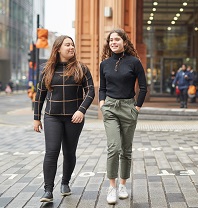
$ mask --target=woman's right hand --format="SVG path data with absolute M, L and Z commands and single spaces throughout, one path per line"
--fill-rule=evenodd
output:
M 34 131 L 41 133 L 40 129 L 42 129 L 42 124 L 40 120 L 34 120 Z

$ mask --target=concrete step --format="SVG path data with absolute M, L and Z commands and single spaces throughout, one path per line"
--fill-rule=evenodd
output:
M 185 121 L 189 120 L 187 121 L 192 120 L 196 121 L 198 120 L 198 116 L 194 116 L 184 115 L 186 116 L 178 115 L 161 115 L 157 114 L 159 115 L 155 114 L 157 115 L 146 114 L 142 114 L 140 113 L 138 117 L 139 120 L 149 120 L 164 121 Z
M 146 107 L 142 107 L 139 115 L 139 119 L 146 120 L 198 120 L 198 110 L 196 109 L 183 109 L 177 108 L 179 109 L 164 108 Z
M 165 108 L 147 107 L 142 107 L 138 117 L 141 120 L 164 120 L 164 121 L 168 120 L 172 121 L 177 120 L 183 121 L 181 120 L 198 120 L 198 109 L 189 109 L 171 108 Z M 89 109 L 87 110 L 86 117 L 95 119 L 98 118 L 98 106 L 96 105 L 91 105 Z

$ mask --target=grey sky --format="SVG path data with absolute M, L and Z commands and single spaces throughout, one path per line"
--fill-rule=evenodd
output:
M 55 0 L 57 1 L 51 0 L 45 0 L 45 28 L 49 30 L 49 31 L 58 32 L 59 34 L 63 34 L 71 36 L 73 39 L 75 36 L 75 30 L 76 29 L 72 28 L 72 21 L 76 20 L 75 19 L 75 0 Z

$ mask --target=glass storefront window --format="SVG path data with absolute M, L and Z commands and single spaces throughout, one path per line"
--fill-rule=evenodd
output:
M 182 5 L 181 1 L 172 0 L 168 0 L 165 2 L 159 1 L 156 7 L 156 11 L 153 11 L 153 0 L 144 0 L 144 43 L 146 44 L 147 52 L 147 73 L 149 72 L 149 77 L 151 89 L 151 94 L 169 94 L 171 89 L 170 85 L 171 85 L 170 79 L 172 71 L 176 71 L 181 67 L 182 63 L 189 65 L 193 68 L 198 71 L 197 67 L 198 65 L 198 26 L 196 32 L 196 25 L 198 25 L 198 2 L 197 0 L 188 1 L 188 3 L 181 13 L 179 13 L 180 9 Z M 175 19 L 173 22 L 173 18 Z

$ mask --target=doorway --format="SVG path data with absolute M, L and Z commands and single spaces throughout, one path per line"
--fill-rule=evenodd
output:
M 162 58 L 162 64 L 161 68 L 162 72 L 162 77 L 163 77 L 161 86 L 162 86 L 161 92 L 164 93 L 170 94 L 171 92 L 171 87 L 172 85 L 171 74 L 173 70 L 175 73 L 176 74 L 179 68 L 182 66 L 183 60 L 182 58 Z

